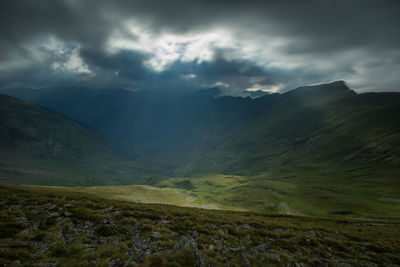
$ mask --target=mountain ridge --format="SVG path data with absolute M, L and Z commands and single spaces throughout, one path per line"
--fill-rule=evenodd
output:
M 399 108 L 395 99 L 400 99 L 400 94 L 391 94 L 390 98 L 384 94 L 357 94 L 348 87 L 344 81 L 338 81 L 333 83 L 301 87 L 282 94 L 269 94 L 255 99 L 225 96 L 215 98 L 218 88 L 195 92 L 171 92 L 167 91 L 133 92 L 121 89 L 116 91 L 108 90 L 92 90 L 76 89 L 52 92 L 40 97 L 30 97 L 39 104 L 45 105 L 100 130 L 110 139 L 121 154 L 134 159 L 150 161 L 177 167 L 186 163 L 190 166 L 197 165 L 211 166 L 203 161 L 210 153 L 215 154 L 212 166 L 219 162 L 230 162 L 226 155 L 232 154 L 236 159 L 232 166 L 238 166 L 239 154 L 248 154 L 247 162 L 252 158 L 265 158 L 268 151 L 285 151 L 298 146 L 300 155 L 314 146 L 325 151 L 329 142 L 321 142 L 321 132 L 338 132 L 329 138 L 353 138 L 350 133 L 343 134 L 339 131 L 342 126 L 357 131 L 361 131 L 354 125 L 361 124 L 368 131 L 373 128 L 379 132 L 378 125 L 390 121 L 397 132 L 400 125 L 395 118 Z M 376 119 L 371 126 L 366 118 L 357 117 L 358 122 L 353 120 L 359 112 Z M 372 113 L 380 108 L 382 112 L 395 112 L 391 116 L 378 118 L 380 113 Z M 255 157 L 245 151 L 261 150 L 259 156 Z M 342 144 L 342 154 L 348 154 L 348 150 Z M 278 144 L 272 148 L 266 140 Z M 232 167 L 222 167 L 219 171 L 227 171 Z M 398 150 L 390 149 L 395 152 L 394 157 L 398 158 Z M 349 144 L 350 149 L 356 149 L 353 145 Z M 287 158 L 280 161 L 286 162 Z

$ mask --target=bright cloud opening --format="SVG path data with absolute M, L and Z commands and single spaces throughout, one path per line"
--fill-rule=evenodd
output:
M 115 33 L 109 38 L 108 43 L 109 52 L 114 53 L 122 49 L 135 50 L 141 51 L 149 54 L 153 56 L 144 63 L 149 67 L 157 71 L 162 71 L 166 69 L 169 64 L 179 60 L 183 62 L 194 61 L 202 62 L 212 60 L 216 49 L 232 47 L 232 37 L 226 31 L 220 30 L 182 35 L 168 33 L 160 34 L 155 34 L 140 27 L 135 26 L 132 22 L 127 24 L 127 30 L 132 34 L 130 38 L 123 34 Z
M 257 91 L 262 91 L 270 93 L 278 93 L 285 85 L 282 83 L 278 83 L 280 84 L 270 85 L 266 85 L 268 86 L 257 84 L 255 84 L 251 87 L 246 89 L 246 91 L 252 92 Z

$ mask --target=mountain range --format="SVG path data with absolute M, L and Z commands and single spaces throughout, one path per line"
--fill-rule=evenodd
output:
M 2 93 L 15 96 L 0 95 L 0 179 L 2 183 L 76 186 L 89 185 L 126 185 L 143 184 L 155 186 L 155 189 L 106 187 L 107 194 L 129 199 L 133 189 L 147 201 L 161 198 L 159 188 L 167 188 L 168 202 L 178 190 L 184 205 L 191 203 L 207 203 L 211 206 L 219 206 L 264 212 L 315 215 L 399 216 L 397 200 L 400 193 L 400 93 L 374 93 L 356 94 L 342 81 L 332 83 L 301 87 L 282 94 L 267 94 L 258 98 L 221 96 L 217 87 L 200 90 L 160 90 L 134 91 L 122 89 L 48 88 L 2 90 Z
M 193 173 L 213 172 L 239 174 L 257 174 L 269 169 L 295 165 L 306 165 L 330 163 L 338 165 L 350 164 L 388 166 L 398 169 L 400 162 L 400 93 L 377 93 L 357 94 L 348 88 L 343 81 L 314 86 L 301 87 L 283 94 L 269 94 L 256 99 L 226 96 L 218 97 L 218 88 L 188 92 L 183 90 L 134 92 L 122 89 L 98 90 L 78 88 L 67 88 L 10 90 L 5 92 L 34 103 L 54 110 L 100 131 L 112 144 L 119 154 L 134 160 L 161 164 L 180 175 L 189 175 Z

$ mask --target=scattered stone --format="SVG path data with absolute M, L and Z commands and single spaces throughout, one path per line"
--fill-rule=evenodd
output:
M 39 263 L 34 266 L 43 267 L 56 267 L 59 265 L 56 263 L 49 262 L 45 262 L 43 263 Z
M 95 248 L 94 247 L 90 247 L 83 250 L 87 253 L 90 252 L 95 251 Z
M 85 221 L 84 227 L 88 228 L 92 228 L 94 225 L 92 222 L 87 220 L 88 221 Z
M 69 217 L 73 215 L 73 213 L 66 211 L 64 211 L 64 216 Z
M 243 224 L 243 227 L 246 229 L 250 229 L 251 228 L 250 225 L 246 224 Z
M 160 233 L 158 232 L 154 232 L 153 230 L 152 235 L 152 237 L 156 238 L 160 238 Z
M 204 266 L 204 262 L 202 258 L 199 254 L 198 251 L 198 247 L 196 241 L 191 237 L 182 236 L 182 237 L 177 240 L 174 247 L 173 252 L 175 254 L 179 253 L 182 249 L 183 248 L 185 247 L 193 251 L 193 252 L 196 257 L 196 266 Z
M 243 252 L 244 251 L 241 251 L 238 256 L 240 260 L 245 264 L 243 265 L 250 266 L 251 266 L 250 262 L 247 258 Z
M 49 217 L 60 217 L 60 213 L 58 212 L 53 212 L 49 214 Z
M 30 230 L 28 229 L 23 230 L 20 234 L 23 235 L 29 235 L 30 234 Z
M 104 208 L 104 212 L 109 213 L 107 212 L 111 212 L 114 208 L 115 207 L 111 206 L 109 207 L 105 209 Z
M 132 238 L 132 246 L 131 253 L 132 253 L 138 257 L 139 261 L 143 261 L 146 256 L 150 254 L 150 244 L 147 240 L 143 239 L 137 234 L 136 236 Z
M 110 220 L 106 217 L 105 217 L 101 219 L 101 223 L 104 224 L 109 224 L 110 222 Z
M 279 254 L 275 252 L 272 252 L 267 254 L 269 257 L 274 259 L 278 261 L 279 262 L 281 262 L 281 258 L 280 254 Z
M 18 266 L 22 264 L 20 260 L 15 260 L 12 264 L 11 266 Z
M 197 234 L 199 233 L 195 230 L 192 235 L 193 238 L 197 238 L 199 234 Z
M 256 245 L 256 249 L 262 253 L 266 253 L 268 249 L 268 246 L 264 243 L 262 244 L 261 244 L 257 246 Z

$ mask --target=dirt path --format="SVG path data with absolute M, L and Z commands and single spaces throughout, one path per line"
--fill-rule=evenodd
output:
M 393 203 L 400 204 L 400 199 L 390 198 L 386 198 L 382 197 L 377 199 L 380 200 L 378 201 Z
M 293 215 L 292 211 L 290 210 L 289 205 L 285 202 L 280 202 L 280 204 L 285 210 L 286 214 L 291 215 Z
M 291 215 L 300 215 L 302 214 L 296 211 L 291 210 L 287 202 L 280 202 L 280 204 L 285 210 L 286 214 Z

